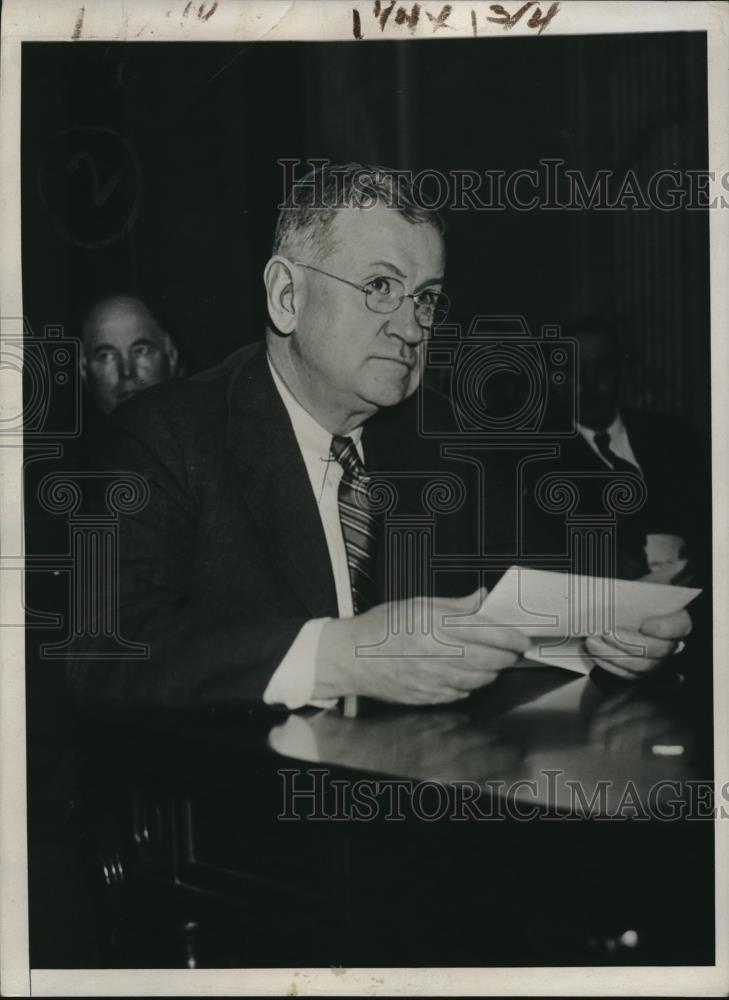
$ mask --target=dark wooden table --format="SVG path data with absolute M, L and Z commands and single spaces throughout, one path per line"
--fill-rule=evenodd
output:
M 650 686 L 614 683 L 600 670 L 589 676 L 525 665 L 505 673 L 496 685 L 464 702 L 429 710 L 396 708 L 365 701 L 357 718 L 344 718 L 338 709 L 292 714 L 271 729 L 267 743 L 278 754 L 297 760 L 414 781 L 471 782 L 508 804 L 515 800 L 514 815 L 553 812 L 606 818 L 620 813 L 631 816 L 630 801 L 635 801 L 634 815 L 644 810 L 668 817 L 670 810 L 688 809 L 694 792 L 690 783 L 707 777 L 705 747 L 684 706 L 681 677 L 673 674 Z
M 135 713 L 133 717 L 84 721 L 75 746 L 73 791 L 64 817 L 97 931 L 86 965 L 141 966 L 703 964 L 713 961 L 713 823 L 700 816 L 709 812 L 711 719 L 705 684 L 683 683 L 675 670 L 649 683 L 625 684 L 598 671 L 583 678 L 553 668 L 515 668 L 465 703 L 421 710 L 365 702 L 355 719 L 344 718 L 337 710 L 275 715 L 266 709 L 197 713 Z M 48 923 L 53 879 L 40 882 L 31 894 L 31 953 L 34 928 Z M 36 930 L 36 966 L 58 964 L 58 956 L 47 958 Z M 683 656 L 672 666 L 696 675 Z

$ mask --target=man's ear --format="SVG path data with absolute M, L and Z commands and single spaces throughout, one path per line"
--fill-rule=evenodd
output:
M 87 360 L 85 354 L 81 354 L 79 362 L 79 370 L 81 379 L 85 386 L 87 386 L 87 379 L 88 375 L 87 366 Z
M 289 337 L 295 330 L 297 319 L 297 309 L 296 292 L 294 278 L 290 263 L 287 259 L 281 256 L 275 255 L 268 262 L 264 271 L 264 281 L 267 293 L 268 312 L 274 326 L 279 333 Z

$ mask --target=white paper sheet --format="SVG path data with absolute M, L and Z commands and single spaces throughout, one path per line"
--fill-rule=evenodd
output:
M 595 661 L 583 649 L 584 638 L 578 637 L 567 637 L 557 650 L 554 646 L 556 641 L 553 637 L 534 637 L 532 646 L 525 653 L 524 658 L 539 665 L 548 665 L 557 666 L 585 676 L 595 667 Z
M 595 662 L 582 651 L 582 637 L 606 632 L 621 637 L 625 630 L 639 630 L 643 622 L 649 618 L 675 613 L 684 607 L 700 593 L 698 588 L 561 573 L 511 566 L 488 596 L 478 613 L 495 623 L 516 627 L 526 635 L 534 637 L 533 645 L 524 656 L 537 663 L 560 666 L 581 674 L 589 673 Z

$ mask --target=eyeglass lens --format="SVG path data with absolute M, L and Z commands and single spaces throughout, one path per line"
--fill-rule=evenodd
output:
M 382 287 L 369 286 L 366 291 L 368 305 L 373 311 L 386 313 L 396 311 L 406 295 L 404 286 L 398 279 L 389 278 L 382 282 Z M 416 320 L 423 326 L 429 326 L 442 321 L 447 313 L 447 298 L 441 293 L 426 290 L 418 294 L 414 300 Z

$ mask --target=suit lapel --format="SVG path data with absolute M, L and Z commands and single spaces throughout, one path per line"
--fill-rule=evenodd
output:
M 271 377 L 264 348 L 260 348 L 238 370 L 232 380 L 229 396 L 228 450 L 251 471 L 244 484 L 244 496 L 251 513 L 270 543 L 278 565 L 301 601 L 313 617 L 338 616 L 336 593 L 325 536 L 304 461 L 298 446 L 288 415 Z
M 383 537 L 376 558 L 376 581 L 380 600 L 398 599 L 407 595 L 411 576 L 404 572 L 397 579 L 393 577 L 391 563 L 393 547 L 398 545 L 397 536 L 403 537 L 399 529 L 423 522 L 422 490 L 425 476 L 436 471 L 428 457 L 423 455 L 418 447 L 418 437 L 413 432 L 417 415 L 415 398 L 411 399 L 395 407 L 384 409 L 367 421 L 364 426 L 362 441 L 366 468 L 378 479 L 390 483 L 396 498 L 395 507 L 384 516 L 383 533 L 389 521 L 390 540 Z
M 641 422 L 635 418 L 635 414 L 629 410 L 620 412 L 624 423 L 629 444 L 645 475 L 646 465 L 651 466 L 656 442 L 650 440 L 650 435 L 645 433 L 647 429 Z

